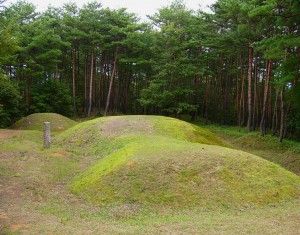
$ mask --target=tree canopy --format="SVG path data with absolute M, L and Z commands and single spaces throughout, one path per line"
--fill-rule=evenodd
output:
M 300 138 L 299 72 L 300 58 L 300 4 L 298 0 L 283 1 L 279 0 L 219 0 L 211 6 L 212 13 L 203 12 L 199 9 L 187 9 L 183 2 L 178 0 L 160 9 L 145 22 L 140 22 L 137 16 L 124 9 L 115 9 L 103 8 L 99 2 L 91 2 L 80 8 L 74 3 L 69 3 L 60 8 L 49 7 L 44 13 L 36 12 L 35 6 L 24 1 L 19 1 L 8 6 L 0 8 L 0 56 L 1 96 L 6 97 L 7 92 L 13 94 L 13 98 L 1 98 L 1 127 L 8 126 L 14 121 L 13 115 L 17 116 L 38 112 L 50 111 L 68 115 L 84 115 L 89 116 L 93 113 L 158 114 L 174 116 L 189 115 L 193 118 L 202 117 L 208 122 L 232 125 L 247 126 L 248 131 L 259 129 L 263 135 L 268 132 L 279 135 L 281 140 L 286 137 Z M 10 113 L 6 107 L 11 107 L 12 103 L 14 107 Z

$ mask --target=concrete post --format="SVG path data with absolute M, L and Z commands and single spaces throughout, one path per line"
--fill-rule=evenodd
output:
M 44 122 L 44 148 L 50 148 L 51 137 L 50 134 L 50 122 Z

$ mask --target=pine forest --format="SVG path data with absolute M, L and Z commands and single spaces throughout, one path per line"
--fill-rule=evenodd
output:
M 260 131 L 262 135 L 269 134 L 276 135 L 281 142 L 285 138 L 300 139 L 300 2 L 296 0 L 219 0 L 210 6 L 211 14 L 198 9 L 188 9 L 182 1 L 175 1 L 168 6 L 161 8 L 145 22 L 123 8 L 116 10 L 102 7 L 100 2 L 91 2 L 80 8 L 74 3 L 69 3 L 60 8 L 49 7 L 45 12 L 37 12 L 35 6 L 25 1 L 19 1 L 6 7 L 3 0 L 0 3 L 0 128 L 8 127 L 22 116 L 40 112 L 55 112 L 69 117 L 98 115 L 135 114 L 161 115 L 179 118 L 188 117 L 192 120 L 200 117 L 207 123 L 238 126 L 249 131 Z

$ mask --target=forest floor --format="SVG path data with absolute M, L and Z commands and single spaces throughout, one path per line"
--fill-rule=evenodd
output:
M 30 130 L 0 130 L 0 234 L 292 234 L 299 234 L 300 228 L 300 203 L 294 201 L 265 206 L 234 207 L 230 208 L 220 207 L 212 209 L 202 208 L 185 209 L 179 206 L 178 210 L 166 208 L 162 210 L 138 210 L 125 203 L 121 205 L 103 207 L 99 207 L 71 193 L 67 187 L 68 181 L 76 174 L 84 169 L 95 160 L 87 155 L 56 146 L 47 150 L 42 148 L 42 132 Z M 298 142 L 285 142 L 281 144 L 273 141 L 272 137 L 263 140 L 256 134 L 247 134 L 231 128 L 212 126 L 206 126 L 227 144 L 235 148 L 249 152 L 274 162 L 299 175 L 299 162 L 300 154 Z

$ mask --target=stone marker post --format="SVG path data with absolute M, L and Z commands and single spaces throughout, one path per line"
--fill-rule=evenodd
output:
M 44 122 L 44 148 L 50 148 L 51 137 L 50 134 L 50 122 Z

